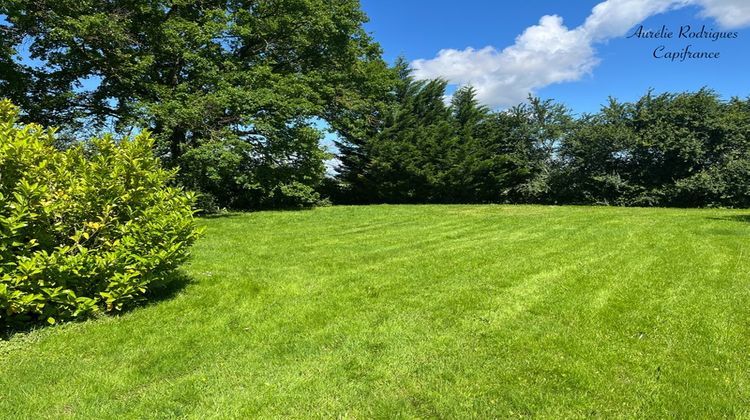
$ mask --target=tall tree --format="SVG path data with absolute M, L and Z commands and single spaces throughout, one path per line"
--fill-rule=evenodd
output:
M 369 175 L 369 168 L 372 162 L 372 153 L 371 149 L 372 141 L 388 124 L 392 124 L 399 106 L 412 94 L 416 86 L 411 76 L 408 63 L 404 57 L 399 57 L 385 77 L 369 97 L 373 99 L 366 105 L 358 108 L 359 112 L 350 113 L 350 119 L 335 127 L 339 135 L 336 144 L 339 151 L 335 190 L 340 202 L 348 202 L 363 203 L 377 201 L 377 185 L 372 184 L 373 180 Z
M 396 101 L 385 117 L 382 130 L 374 137 L 368 140 L 369 161 L 364 176 L 366 180 L 365 185 L 376 186 L 374 197 L 375 201 L 400 202 L 418 202 L 445 201 L 445 190 L 446 175 L 452 163 L 450 159 L 454 147 L 457 142 L 450 108 L 444 102 L 446 82 L 441 80 L 423 81 L 413 81 L 408 74 L 402 74 L 402 82 L 396 93 Z
M 458 202 L 473 202 L 482 201 L 479 196 L 487 174 L 481 169 L 488 156 L 478 135 L 479 130 L 489 114 L 489 109 L 478 102 L 476 92 L 472 86 L 466 86 L 456 90 L 451 99 L 452 122 L 455 133 L 455 143 L 446 146 L 450 163 L 448 166 L 443 189 L 443 197 L 441 201 Z
M 63 134 L 80 133 L 83 128 L 99 130 L 108 126 L 122 130 L 130 127 L 151 129 L 161 144 L 160 153 L 171 164 L 181 163 L 185 153 L 210 142 L 228 142 L 224 150 L 242 150 L 240 157 L 260 172 L 286 172 L 308 168 L 311 172 L 276 182 L 276 187 L 292 183 L 311 186 L 322 178 L 324 153 L 317 146 L 318 136 L 310 135 L 308 128 L 315 119 L 324 119 L 337 129 L 345 130 L 354 126 L 351 115 L 364 113 L 369 96 L 388 78 L 388 69 L 380 57 L 381 51 L 361 27 L 366 18 L 357 0 L 8 0 L 0 3 L 0 15 L 7 17 L 0 27 L 4 36 L 0 49 L 0 62 L 13 61 L 0 72 L 4 93 L 23 106 L 27 118 L 44 124 L 61 126 Z M 29 50 L 33 65 L 23 61 L 16 53 L 24 40 L 30 40 Z M 239 186 L 247 190 L 260 181 L 257 177 Z M 232 147 L 237 140 L 249 147 Z M 280 191 L 269 184 L 261 189 Z
M 340 145 L 342 165 L 339 178 L 344 184 L 353 200 L 361 202 L 410 202 L 443 201 L 446 196 L 446 182 L 451 163 L 451 155 L 457 142 L 451 109 L 444 102 L 446 82 L 441 80 L 423 81 L 414 81 L 404 60 L 399 60 L 394 69 L 397 79 L 393 84 L 379 118 L 377 128 L 355 143 L 347 139 Z

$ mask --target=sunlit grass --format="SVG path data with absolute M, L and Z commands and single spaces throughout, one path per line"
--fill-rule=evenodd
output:
M 0 418 L 241 417 L 439 417 L 576 416 L 691 417 L 750 416 L 750 217 L 746 211 L 517 206 L 375 206 L 323 208 L 310 211 L 243 214 L 202 220 L 207 229 L 184 272 L 192 281 L 174 296 L 120 316 L 19 334 L 0 344 Z

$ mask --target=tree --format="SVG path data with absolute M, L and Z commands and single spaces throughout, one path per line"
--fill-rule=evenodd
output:
M 0 46 L 0 60 L 3 64 L 2 81 L 6 93 L 23 106 L 24 118 L 61 127 L 61 133 L 71 137 L 86 129 L 97 131 L 110 126 L 118 131 L 147 128 L 155 134 L 161 155 L 169 165 L 184 165 L 187 151 L 224 141 L 229 150 L 238 141 L 249 144 L 242 160 L 267 176 L 294 170 L 308 170 L 294 179 L 312 188 L 322 179 L 324 154 L 317 145 L 320 136 L 309 135 L 313 120 L 324 119 L 337 129 L 356 130 L 355 120 L 368 109 L 368 98 L 390 79 L 379 48 L 361 27 L 366 18 L 356 0 L 66 0 L 57 1 L 9 0 L 0 4 L 0 14 L 7 17 L 0 30 L 5 35 Z M 25 64 L 14 55 L 23 39 L 29 39 L 31 58 L 42 64 Z M 220 199 L 222 205 L 230 205 L 243 200 Z
M 531 97 L 530 103 L 517 106 L 508 111 L 492 112 L 478 102 L 475 89 L 470 86 L 460 88 L 452 96 L 450 106 L 445 105 L 446 82 L 441 80 L 414 81 L 406 62 L 399 59 L 394 69 L 398 79 L 386 100 L 377 129 L 358 139 L 345 139 L 339 144 L 341 163 L 339 179 L 345 186 L 348 199 L 355 202 L 439 202 L 443 203 L 502 202 L 525 202 L 542 201 L 549 196 L 549 179 L 557 158 L 556 152 L 572 124 L 573 119 L 566 108 L 561 105 Z
M 395 71 L 398 77 L 390 93 L 389 101 L 384 108 L 378 128 L 354 144 L 348 141 L 342 144 L 342 166 L 340 179 L 344 182 L 351 195 L 362 202 L 391 202 L 400 203 L 445 201 L 450 198 L 446 191 L 447 175 L 451 168 L 451 157 L 458 143 L 455 133 L 451 110 L 444 102 L 446 82 L 441 80 L 423 81 L 414 81 L 406 64 L 402 60 L 396 64 Z
M 750 116 L 748 102 L 736 99 L 724 103 L 713 90 L 703 89 L 697 92 L 654 95 L 651 91 L 634 103 L 620 103 L 613 99 L 597 114 L 582 118 L 563 144 L 561 151 L 564 162 L 564 171 L 558 179 L 558 192 L 564 201 L 623 205 L 672 206 L 690 207 L 715 205 L 746 206 L 750 203 L 749 176 Z
M 609 104 L 596 114 L 582 116 L 560 147 L 562 166 L 555 180 L 555 198 L 561 202 L 623 205 L 633 200 L 642 190 L 633 178 L 637 166 L 633 160 L 633 149 L 636 142 L 636 135 L 630 117 L 632 105 L 618 102 L 615 98 L 609 98 Z
M 373 92 L 380 92 L 379 96 L 375 94 L 369 95 L 373 100 L 366 107 L 360 107 L 361 112 L 352 114 L 345 127 L 340 124 L 336 127 L 339 135 L 336 144 L 339 151 L 338 155 L 339 163 L 334 188 L 339 202 L 366 203 L 378 201 L 377 194 L 378 187 L 370 175 L 369 168 L 372 162 L 371 140 L 377 136 L 394 117 L 400 104 L 405 101 L 407 97 L 413 94 L 413 90 L 416 86 L 412 78 L 408 63 L 403 57 L 399 57 L 386 76 L 390 76 Z
M 452 145 L 455 141 L 450 120 L 450 111 L 443 101 L 445 82 L 439 81 L 415 82 L 410 86 L 398 107 L 386 121 L 384 129 L 370 145 L 371 163 L 368 168 L 371 179 L 370 185 L 378 185 L 378 199 L 390 202 L 431 202 L 443 196 L 442 189 L 445 173 L 449 164 L 447 160 Z
M 476 97 L 476 90 L 469 85 L 456 90 L 451 99 L 452 123 L 454 127 L 455 142 L 449 146 L 447 158 L 449 162 L 445 176 L 442 201 L 455 202 L 477 202 L 482 176 L 477 176 L 477 170 L 484 156 L 482 146 L 478 140 L 477 136 L 480 125 L 489 114 L 488 108 L 480 104 Z

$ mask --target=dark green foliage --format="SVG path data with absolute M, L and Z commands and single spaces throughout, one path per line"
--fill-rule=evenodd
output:
M 619 103 L 613 100 L 596 115 L 582 118 L 568 140 L 564 143 L 562 153 L 565 169 L 560 178 L 561 188 L 557 191 L 562 202 L 572 202 L 648 206 L 722 206 L 747 207 L 750 203 L 748 168 L 750 167 L 750 108 L 747 101 L 736 99 L 724 103 L 713 91 L 706 89 L 693 93 L 653 95 L 649 93 L 635 103 Z
M 339 178 L 351 201 L 408 203 L 427 202 L 451 203 L 492 202 L 532 202 L 544 200 L 549 190 L 548 181 L 553 168 L 555 152 L 572 121 L 567 109 L 551 102 L 531 98 L 530 105 L 521 105 L 506 112 L 493 113 L 478 103 L 473 87 L 465 87 L 455 92 L 450 105 L 445 105 L 446 85 L 445 81 L 413 81 L 404 62 L 398 62 L 396 68 L 400 79 L 391 95 L 391 103 L 384 114 L 382 125 L 378 131 L 356 145 L 348 141 L 340 145 L 342 163 Z
M 694 93 L 646 95 L 634 103 L 620 103 L 613 99 L 599 113 L 573 118 L 567 108 L 551 101 L 530 97 L 528 102 L 505 111 L 489 112 L 476 101 L 473 88 L 463 88 L 454 93 L 451 106 L 444 106 L 445 82 L 413 82 L 403 66 L 399 85 L 380 130 L 354 148 L 342 148 L 342 181 L 352 200 L 361 202 L 564 203 L 642 206 L 719 206 L 750 207 L 750 101 L 734 99 L 724 103 L 714 92 L 705 89 Z
M 290 136 L 285 143 L 275 142 L 271 144 L 262 141 L 224 140 L 207 141 L 185 152 L 178 161 L 182 169 L 179 178 L 184 186 L 203 193 L 205 199 L 212 200 L 212 204 L 219 207 L 253 209 L 269 208 L 308 207 L 320 202 L 320 196 L 313 188 L 322 182 L 324 170 L 323 159 L 327 156 L 318 146 L 320 137 L 317 130 L 305 126 L 289 131 Z M 212 209 L 208 205 L 204 210 Z
M 54 148 L 54 131 L 35 124 L 17 125 L 15 108 L 3 100 L 0 104 L 0 250 L 0 328 L 39 321 L 51 322 L 84 317 L 98 311 L 115 312 L 144 300 L 153 287 L 161 285 L 184 259 L 197 234 L 192 215 L 193 196 L 167 185 L 175 173 L 161 168 L 152 152 L 153 142 L 147 134 L 115 143 L 110 137 L 92 140 L 89 144 L 60 151 Z
M 455 151 L 458 141 L 452 127 L 450 109 L 444 104 L 443 99 L 446 83 L 442 81 L 416 82 L 405 80 L 399 104 L 387 117 L 382 131 L 370 146 L 371 157 L 368 167 L 369 184 L 377 187 L 377 199 L 392 202 L 423 202 L 442 201 L 445 197 L 447 177 L 451 162 L 450 158 Z

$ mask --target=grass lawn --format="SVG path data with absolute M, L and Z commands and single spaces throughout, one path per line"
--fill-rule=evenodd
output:
M 310 211 L 243 214 L 202 220 L 207 230 L 184 271 L 190 281 L 173 296 L 121 316 L 42 329 L 0 342 L 0 418 L 116 417 L 439 417 L 578 416 L 689 417 L 750 416 L 750 216 L 748 211 L 519 206 L 372 206 L 323 208 Z

